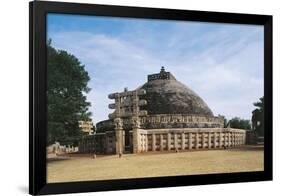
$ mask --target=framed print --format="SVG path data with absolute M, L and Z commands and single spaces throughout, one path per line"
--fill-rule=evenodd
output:
M 30 194 L 51 194 L 179 186 L 242 182 L 272 180 L 272 16 L 266 15 L 242 14 L 135 7 L 133 7 L 38 1 L 32 1 L 30 5 L 30 185 Z

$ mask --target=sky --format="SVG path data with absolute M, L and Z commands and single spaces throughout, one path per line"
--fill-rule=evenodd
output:
M 88 72 L 91 79 L 88 86 L 92 89 L 87 95 L 87 99 L 92 103 L 90 110 L 93 114 L 92 118 L 95 123 L 108 118 L 108 114 L 113 112 L 107 105 L 113 101 L 108 98 L 108 94 L 115 92 L 122 92 L 126 86 L 129 90 L 133 90 L 146 82 L 148 74 L 158 73 L 162 65 L 177 78 L 176 79 L 186 85 L 194 91 L 204 100 L 215 115 L 223 115 L 228 119 L 235 117 L 250 119 L 254 108 L 253 103 L 263 96 L 263 71 L 263 25 L 248 25 L 217 23 L 159 20 L 109 17 L 54 14 L 47 14 L 47 37 L 52 39 L 52 46 L 61 50 L 65 50 L 78 58 Z

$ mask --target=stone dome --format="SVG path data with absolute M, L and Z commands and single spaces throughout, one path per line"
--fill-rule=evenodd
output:
M 213 116 L 212 112 L 205 102 L 193 91 L 185 85 L 178 81 L 176 79 L 170 72 L 166 72 L 162 66 L 160 73 L 156 74 L 148 75 L 148 80 L 149 81 L 137 89 L 145 89 L 147 93 L 140 98 L 146 99 L 147 105 L 142 108 L 147 110 L 149 114 L 187 114 L 205 116 Z

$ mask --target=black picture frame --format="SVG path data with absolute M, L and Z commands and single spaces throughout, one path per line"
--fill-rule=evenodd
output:
M 181 186 L 226 183 L 260 181 L 272 180 L 272 94 L 272 16 L 268 15 L 260 15 L 199 11 L 135 7 L 85 4 L 57 2 L 32 1 L 29 5 L 29 21 L 30 25 L 29 40 L 30 75 L 29 122 L 30 126 L 29 139 L 29 194 L 47 194 L 70 193 L 100 191 L 132 189 Z M 47 125 L 47 109 L 46 86 L 47 82 L 46 71 L 46 13 L 78 14 L 82 15 L 111 16 L 156 19 L 178 20 L 244 24 L 258 24 L 264 26 L 264 92 L 265 114 L 265 128 L 267 133 L 264 137 L 264 171 L 256 172 L 245 172 L 221 174 L 209 174 L 184 176 L 162 177 L 131 179 L 109 180 L 77 182 L 54 183 L 46 184 L 46 147 Z

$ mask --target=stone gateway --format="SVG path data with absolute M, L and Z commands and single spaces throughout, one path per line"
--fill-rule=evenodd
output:
M 107 154 L 140 153 L 151 151 L 176 151 L 196 149 L 204 149 L 227 148 L 233 147 L 245 144 L 245 130 L 229 128 L 224 128 L 224 119 L 213 115 L 213 113 L 207 105 L 196 93 L 186 86 L 178 81 L 170 72 L 166 72 L 162 66 L 160 73 L 149 75 L 146 83 L 133 91 L 124 90 L 124 92 L 110 94 L 109 98 L 115 101 L 111 105 L 110 103 L 109 108 L 114 110 L 113 114 L 109 114 L 109 119 L 104 121 L 98 122 L 96 126 L 97 130 L 95 134 L 86 137 L 81 140 L 79 144 L 79 152 Z

